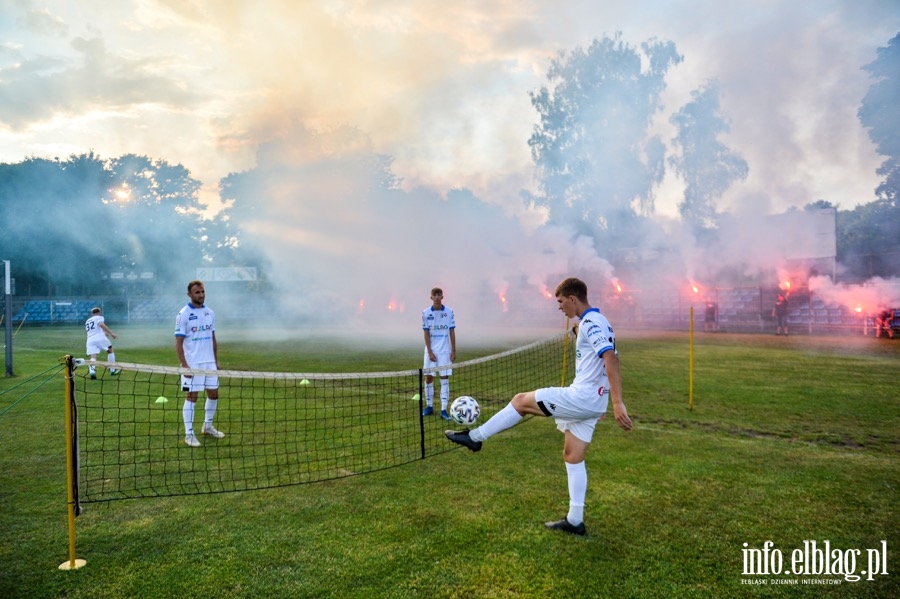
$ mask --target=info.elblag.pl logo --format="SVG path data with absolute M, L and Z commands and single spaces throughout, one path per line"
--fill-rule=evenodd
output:
M 797 577 L 792 579 L 763 579 L 741 580 L 745 584 L 839 584 L 843 581 L 856 582 L 861 580 L 874 581 L 876 577 L 888 575 L 887 559 L 888 555 L 886 539 L 880 542 L 880 547 L 865 549 L 852 548 L 844 549 L 833 547 L 828 539 L 821 543 L 814 540 L 804 540 L 803 545 L 790 551 L 788 556 L 771 541 L 767 540 L 761 548 L 751 548 L 748 543 L 743 543 L 742 555 L 743 559 L 743 576 L 772 576 Z

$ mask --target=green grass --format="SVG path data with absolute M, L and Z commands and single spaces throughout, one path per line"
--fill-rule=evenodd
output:
M 16 339 L 15 378 L 0 380 L 0 403 L 0 597 L 361 597 L 820 597 L 900 597 L 894 554 L 900 540 L 897 511 L 900 476 L 900 342 L 852 337 L 778 337 L 749 335 L 697 335 L 693 410 L 688 410 L 688 348 L 686 334 L 619 334 L 626 400 L 636 428 L 626 434 L 610 420 L 600 424 L 588 460 L 587 538 L 545 532 L 542 522 L 561 517 L 567 509 L 566 475 L 561 456 L 562 439 L 551 420 L 533 419 L 488 441 L 478 455 L 460 449 L 386 471 L 327 482 L 249 492 L 92 503 L 77 520 L 77 555 L 88 563 L 77 571 L 60 571 L 57 566 L 68 558 L 62 377 L 40 386 L 29 378 L 52 367 L 63 353 L 81 355 L 83 342 L 80 330 L 24 328 Z M 351 356 L 335 339 L 318 338 L 259 343 L 220 334 L 222 368 L 263 370 L 352 372 L 416 369 L 422 353 L 417 341 L 373 346 Z M 743 543 L 759 549 L 767 539 L 783 552 L 786 567 L 792 552 L 809 539 L 844 550 L 862 549 L 857 570 L 866 569 L 866 550 L 888 543 L 888 576 L 831 586 L 774 586 L 773 581 L 821 576 L 743 576 Z M 119 360 L 172 365 L 174 356 L 169 330 L 120 327 Z M 461 360 L 514 346 L 465 347 Z M 742 585 L 742 579 L 766 580 L 766 586 Z

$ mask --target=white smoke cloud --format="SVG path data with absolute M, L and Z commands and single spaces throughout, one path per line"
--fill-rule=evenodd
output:
M 815 4 L 776 0 L 762 5 L 705 0 L 629 3 L 596 0 L 499 2 L 334 2 L 272 0 L 263 11 L 245 0 L 226 3 L 136 2 L 105 3 L 101 11 L 89 0 L 51 0 L 40 3 L 0 0 L 0 35 L 0 122 L 7 134 L 0 159 L 13 162 L 31 154 L 50 158 L 93 149 L 103 155 L 145 154 L 184 164 L 202 180 L 206 195 L 225 174 L 252 168 L 256 150 L 286 119 L 297 118 L 320 130 L 351 123 L 367 132 L 378 151 L 393 156 L 407 189 L 466 187 L 485 199 L 504 181 L 528 182 L 531 163 L 526 141 L 535 118 L 526 93 L 541 85 L 550 59 L 558 53 L 620 31 L 631 44 L 654 38 L 674 41 L 686 59 L 669 77 L 666 107 L 676 110 L 702 82 L 715 78 L 722 83 L 722 109 L 733 121 L 727 144 L 749 161 L 750 178 L 726 194 L 729 207 L 763 196 L 773 211 L 822 198 L 848 207 L 872 199 L 879 159 L 854 113 L 870 82 L 861 68 L 900 28 L 900 4 L 893 0 L 830 0 Z M 659 195 L 657 206 L 672 215 L 682 187 L 675 184 Z
M 830 305 L 842 306 L 854 310 L 859 310 L 862 314 L 873 315 L 884 309 L 900 307 L 900 278 L 883 279 L 878 277 L 872 278 L 861 284 L 855 284 L 835 283 L 830 277 L 824 276 L 810 277 L 809 284 L 809 291 L 822 299 L 825 304 Z
M 265 145 L 258 155 L 258 167 L 232 177 L 226 188 L 233 193 L 235 218 L 248 236 L 246 241 L 259 247 L 271 262 L 270 277 L 283 294 L 282 301 L 288 312 L 317 325 L 349 319 L 370 325 L 397 325 L 416 332 L 420 311 L 429 305 L 431 287 L 443 287 L 446 303 L 456 310 L 460 326 L 477 327 L 501 324 L 505 318 L 535 318 L 535 324 L 554 322 L 556 299 L 545 294 L 571 273 L 587 273 L 593 280 L 604 281 L 612 277 L 612 266 L 598 254 L 591 238 L 575 236 L 569 229 L 538 224 L 546 217 L 543 210 L 509 200 L 502 206 L 490 204 L 466 190 L 452 190 L 443 195 L 427 189 L 385 189 L 378 184 L 386 174 L 363 135 L 342 130 L 315 134 L 300 126 Z

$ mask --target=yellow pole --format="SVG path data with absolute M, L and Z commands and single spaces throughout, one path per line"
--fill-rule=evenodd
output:
M 692 412 L 693 406 L 693 385 L 694 363 L 694 309 L 692 305 L 690 308 L 689 329 L 689 408 Z
M 16 330 L 13 336 L 14 339 L 17 335 L 19 331 L 27 319 L 28 315 L 26 311 L 22 320 Z
M 68 355 L 65 357 L 66 365 L 65 390 L 66 394 L 65 402 L 66 408 L 66 431 L 67 483 L 68 517 L 69 549 L 69 560 L 60 564 L 59 569 L 64 570 L 74 570 L 86 565 L 86 560 L 75 558 L 75 508 L 74 485 L 75 476 L 74 465 L 74 438 L 72 400 L 74 394 L 73 371 L 73 357 Z
M 565 331 L 566 333 L 563 338 L 564 344 L 563 363 L 561 379 L 561 386 L 565 386 L 565 382 L 567 367 L 567 358 L 569 343 L 568 337 L 569 327 L 569 319 L 567 316 L 566 320 Z

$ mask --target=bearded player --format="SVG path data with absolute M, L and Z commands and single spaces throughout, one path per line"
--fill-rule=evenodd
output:
M 175 330 L 175 342 L 176 354 L 181 367 L 201 370 L 214 371 L 218 370 L 217 343 L 215 332 L 215 314 L 212 309 L 205 305 L 205 286 L 200 280 L 194 280 L 187 285 L 187 294 L 190 300 L 186 306 L 182 308 L 176 317 Z M 214 375 L 182 375 L 181 380 L 182 390 L 186 393 L 183 408 L 183 418 L 185 429 L 185 443 L 191 447 L 199 447 L 200 443 L 194 432 L 193 425 L 195 406 L 199 391 L 205 390 L 206 396 L 204 419 L 202 434 L 221 439 L 226 435 L 214 428 L 213 421 L 217 407 L 219 379 Z

